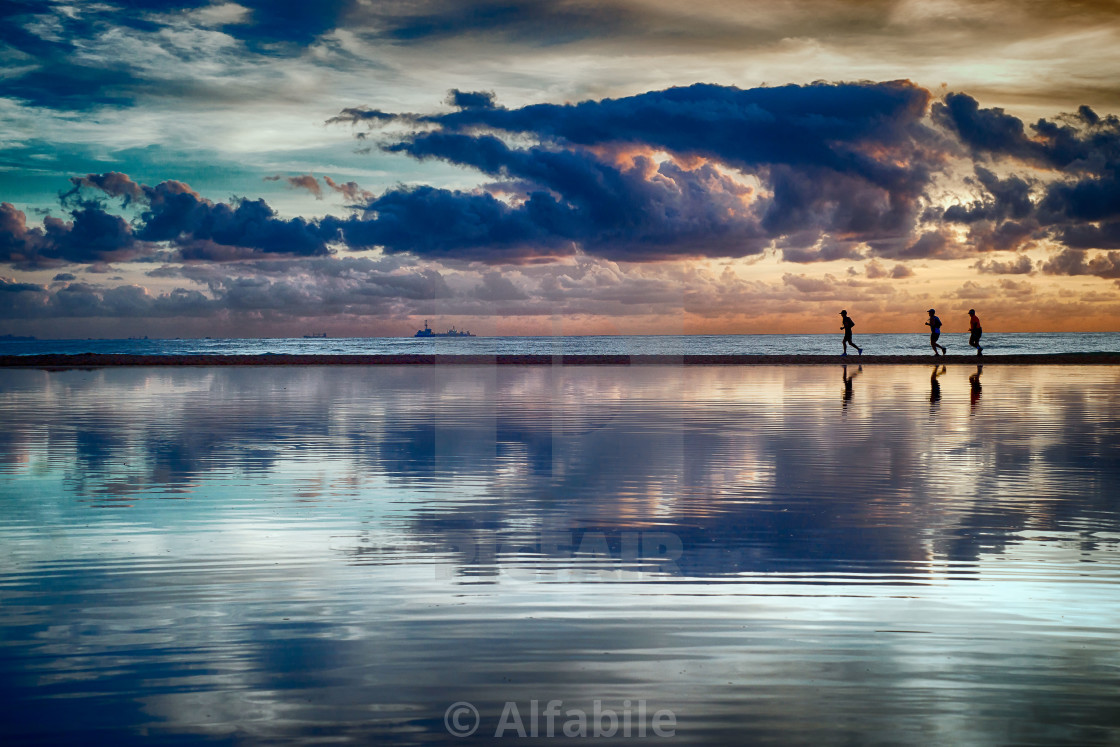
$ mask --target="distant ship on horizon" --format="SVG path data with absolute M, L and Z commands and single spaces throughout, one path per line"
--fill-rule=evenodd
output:
M 431 330 L 427 320 L 425 320 L 423 329 L 416 332 L 414 336 L 418 338 L 435 337 L 475 337 L 470 331 L 458 331 L 453 327 L 446 332 L 438 333 Z

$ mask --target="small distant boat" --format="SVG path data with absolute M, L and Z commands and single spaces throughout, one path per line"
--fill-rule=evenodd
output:
M 327 338 L 327 333 L 323 332 L 322 333 L 312 334 L 307 334 L 303 335 L 303 338 L 308 339 L 314 339 Z
M 426 319 L 425 321 L 424 328 L 416 332 L 414 336 L 418 338 L 437 337 L 475 337 L 470 331 L 458 331 L 453 327 L 446 332 L 440 333 L 431 330 Z

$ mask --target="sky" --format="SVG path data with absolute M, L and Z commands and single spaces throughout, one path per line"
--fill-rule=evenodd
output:
M 987 333 L 1120 329 L 1120 2 L 797 0 L 782 3 L 645 0 L 360 0 L 204 2 L 7 0 L 0 13 L 0 334 L 73 337 L 401 336 L 429 322 L 494 335 L 836 332 L 842 307 L 857 321 L 856 332 L 921 332 L 932 305 L 950 332 L 967 330 L 967 310 L 975 307 Z

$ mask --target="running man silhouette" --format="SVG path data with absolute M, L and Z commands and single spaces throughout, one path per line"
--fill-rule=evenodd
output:
M 977 349 L 977 355 L 982 355 L 982 348 L 979 343 L 982 335 L 982 330 L 980 322 L 976 314 L 974 309 L 970 309 L 968 313 L 970 317 L 970 336 L 968 344 Z
M 842 317 L 842 326 L 841 328 L 844 332 L 843 345 L 843 356 L 847 356 L 847 347 L 850 344 L 857 349 L 859 355 L 862 355 L 862 348 L 856 345 L 852 339 L 852 329 L 854 326 L 854 322 L 848 315 L 846 309 L 839 312 Z
M 939 337 L 942 324 L 940 319 L 935 314 L 935 308 L 928 309 L 929 319 L 924 325 L 931 327 L 930 340 L 935 356 L 939 356 L 938 347 L 943 355 L 946 351 L 945 346 L 939 345 L 937 341 Z

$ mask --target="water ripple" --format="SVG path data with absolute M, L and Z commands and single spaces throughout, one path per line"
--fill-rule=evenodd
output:
M 847 367 L 378 367 L 135 369 L 0 372 L 0 600 L 0 730 L 10 742 L 79 742 L 89 733 L 122 744 L 178 741 L 412 743 L 446 742 L 444 711 L 457 700 L 474 704 L 490 737 L 508 703 L 560 700 L 575 710 L 643 703 L 675 713 L 677 738 L 690 743 L 928 742 L 1105 744 L 1116 735 L 1120 549 L 1120 371 L 1110 367 Z

